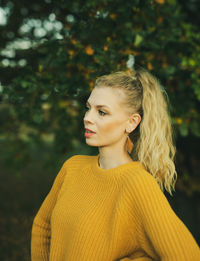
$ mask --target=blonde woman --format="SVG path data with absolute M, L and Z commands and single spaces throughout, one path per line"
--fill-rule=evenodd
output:
M 86 104 L 87 108 L 84 119 L 85 135 L 86 143 L 90 146 L 98 146 L 99 154 L 94 156 L 84 155 L 75 155 L 66 160 L 58 174 L 50 191 L 34 219 L 32 230 L 31 253 L 32 261 L 127 261 L 135 260 L 140 261 L 200 261 L 200 251 L 197 243 L 188 229 L 172 210 L 163 192 L 164 188 L 171 194 L 174 189 L 177 176 L 173 160 L 175 155 L 175 149 L 172 138 L 172 129 L 166 101 L 163 90 L 156 79 L 148 71 L 138 70 L 133 74 L 126 72 L 118 72 L 102 76 L 98 78 Z

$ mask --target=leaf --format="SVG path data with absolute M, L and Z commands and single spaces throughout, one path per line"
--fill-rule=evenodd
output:
M 143 37 L 141 35 L 137 34 L 135 38 L 134 44 L 136 47 L 139 46 L 143 39 Z
M 179 124 L 179 129 L 181 136 L 185 136 L 184 137 L 188 135 L 188 127 L 186 123 L 187 122 L 183 122 L 180 126 Z
M 40 123 L 42 122 L 43 118 L 42 114 L 36 113 L 38 114 L 34 114 L 33 117 L 33 121 L 39 124 Z

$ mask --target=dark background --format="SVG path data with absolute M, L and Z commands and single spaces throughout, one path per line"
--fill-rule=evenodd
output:
M 23 261 L 30 260 L 30 247 L 31 229 L 33 218 L 51 187 L 54 179 L 65 160 L 76 154 L 97 154 L 97 148 L 88 147 L 85 143 L 83 120 L 85 109 L 85 102 L 94 85 L 96 77 L 113 71 L 130 69 L 131 63 L 136 67 L 144 67 L 150 71 L 159 78 L 169 97 L 169 109 L 174 131 L 174 138 L 177 149 L 175 161 L 178 179 L 173 197 L 165 193 L 174 211 L 185 224 L 200 244 L 200 177 L 199 172 L 200 124 L 200 68 L 200 41 L 198 5 L 198 1 L 158 0 L 133 1 L 111 0 L 66 1 L 40 0 L 31 1 L 19 0 L 0 1 L 0 143 L 0 194 L 1 200 L 0 213 L 0 260 L 7 261 Z

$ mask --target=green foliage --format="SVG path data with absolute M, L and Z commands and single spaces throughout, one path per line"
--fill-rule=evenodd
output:
M 135 67 L 145 67 L 158 77 L 165 88 L 169 96 L 172 120 L 177 137 L 185 137 L 189 135 L 200 136 L 200 118 L 199 114 L 200 88 L 199 72 L 200 52 L 199 48 L 200 36 L 197 25 L 189 18 L 187 10 L 196 14 L 194 7 L 194 0 L 190 5 L 184 1 L 169 0 L 139 1 L 104 0 L 100 1 L 89 0 L 84 3 L 80 0 L 72 1 L 65 1 L 37 0 L 33 2 L 11 0 L 1 2 L 2 6 L 7 12 L 7 23 L 1 26 L 1 62 L 0 66 L 1 80 L 1 98 L 2 102 L 0 106 L 1 132 L 1 139 L 6 139 L 11 147 L 10 154 L 4 157 L 12 161 L 11 166 L 15 166 L 15 158 L 22 165 L 33 147 L 40 146 L 44 143 L 52 144 L 58 156 L 71 151 L 84 142 L 83 116 L 85 111 L 84 102 L 92 89 L 97 76 L 114 71 L 127 69 L 127 61 L 131 54 L 135 60 Z

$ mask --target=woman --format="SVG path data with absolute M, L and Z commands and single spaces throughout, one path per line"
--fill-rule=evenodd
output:
M 171 194 L 174 188 L 177 175 L 173 161 L 175 153 L 175 148 L 172 141 L 172 130 L 166 102 L 164 96 L 164 91 L 154 77 L 146 71 L 140 70 L 133 74 L 126 72 L 118 72 L 99 77 L 96 81 L 95 86 L 87 102 L 87 109 L 84 120 L 86 143 L 90 146 L 98 146 L 99 154 L 94 156 L 84 155 L 76 155 L 66 160 L 58 174 L 50 191 L 34 219 L 32 230 L 31 253 L 32 261 L 116 261 L 120 260 L 127 261 L 135 260 L 140 261 L 160 260 L 171 261 L 200 261 L 200 250 L 191 233 L 173 211 L 162 191 L 164 188 Z

